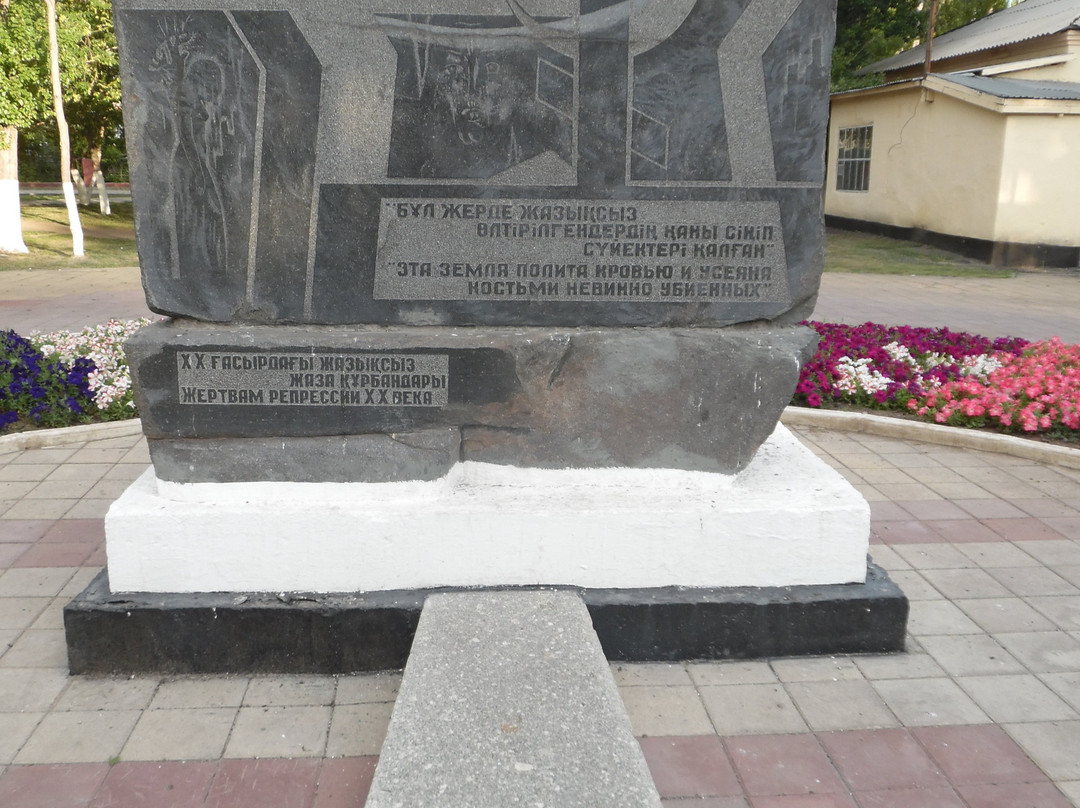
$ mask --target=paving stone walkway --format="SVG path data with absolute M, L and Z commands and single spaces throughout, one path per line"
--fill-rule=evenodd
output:
M 701 808 L 1052 808 L 1080 804 L 1080 470 L 1041 465 L 1005 455 L 800 426 L 798 436 L 861 490 L 872 506 L 872 554 L 913 600 L 907 654 L 891 655 L 613 666 L 619 688 L 665 805 Z M 67 676 L 61 609 L 104 564 L 103 517 L 111 502 L 149 463 L 143 439 L 131 436 L 0 454 L 0 806 L 7 808 L 199 808 L 325 808 L 363 805 L 400 679 L 397 673 L 338 676 L 216 676 L 92 678 Z

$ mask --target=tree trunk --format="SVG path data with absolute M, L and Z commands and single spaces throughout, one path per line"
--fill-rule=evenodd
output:
M 61 178 L 64 195 L 73 242 L 73 256 L 80 257 L 84 256 L 83 234 L 70 173 L 71 164 L 69 130 L 64 112 L 59 66 L 56 14 L 56 0 L 44 0 L 46 6 L 50 55 L 50 62 L 54 108 L 57 121 L 60 148 Z
M 107 188 L 101 167 L 102 149 L 105 133 L 104 126 L 99 131 L 97 144 L 90 147 L 90 160 L 92 164 L 92 187 L 98 192 L 99 210 L 104 215 L 111 215 L 111 207 Z
M 24 253 L 29 252 L 22 237 L 21 213 L 17 161 L 17 145 L 18 129 L 13 126 L 0 127 L 0 252 L 15 253 Z

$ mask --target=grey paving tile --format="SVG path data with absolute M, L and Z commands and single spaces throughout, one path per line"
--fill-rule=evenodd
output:
M 945 676 L 945 672 L 931 656 L 925 653 L 901 653 L 895 654 L 872 655 L 855 657 L 855 662 L 866 678 L 871 680 L 890 679 L 932 678 Z
M 56 465 L 66 461 L 86 443 L 79 442 L 60 447 L 29 449 L 24 451 L 11 461 L 12 464 L 43 464 Z
M 265 758 L 321 757 L 325 753 L 332 708 L 325 706 L 298 706 L 294 707 L 243 707 L 238 710 L 233 728 L 225 749 L 225 758 Z
M 1055 569 L 1056 573 L 1071 584 L 1080 588 L 1080 565 L 1060 566 Z
M 891 573 L 892 572 L 911 569 L 910 564 L 890 547 L 885 545 L 878 544 L 870 547 L 870 554 L 872 561 Z
M 66 711 L 143 710 L 148 706 L 158 685 L 158 679 L 154 677 L 98 677 L 70 676 L 68 685 L 54 707 L 58 711 Z
M 63 615 L 63 608 L 71 599 L 60 596 L 51 600 L 49 604 L 29 627 L 34 630 L 45 629 L 64 630 Z
M 1018 499 L 1011 497 L 1007 499 L 1016 507 L 1033 516 L 1040 517 L 1071 517 L 1080 516 L 1080 512 L 1057 499 L 1044 497 L 1026 500 Z
M 1037 540 L 1024 542 L 1023 549 L 1029 554 L 1037 559 L 1045 565 L 1055 569 L 1060 566 L 1071 565 L 1080 565 L 1080 543 L 1070 540 L 1061 540 L 1045 541 Z
M 943 594 L 938 590 L 919 572 L 912 570 L 899 570 L 890 573 L 890 578 L 910 600 L 940 600 L 944 598 Z
M 960 568 L 969 568 L 977 566 L 972 560 L 953 545 L 945 543 L 934 543 L 932 544 L 915 544 L 897 545 L 892 548 L 916 570 Z
M 118 756 L 133 727 L 141 715 L 140 711 L 118 711 L 94 712 L 73 711 L 51 713 L 45 716 L 15 758 L 16 764 L 42 764 L 104 762 Z
M 59 468 L 56 464 L 40 464 L 22 463 L 20 464 L 10 464 L 0 468 L 0 483 L 16 483 L 39 482 L 45 479 Z
M 285 706 L 328 705 L 333 704 L 336 688 L 336 679 L 332 676 L 317 676 L 276 675 L 272 676 L 256 676 L 252 677 L 244 695 L 243 706 Z
M 684 666 L 679 663 L 626 663 L 620 662 L 611 664 L 612 673 L 617 685 L 621 687 L 638 686 L 684 686 L 693 684 Z
M 944 600 L 911 601 L 908 624 L 908 631 L 916 637 L 931 635 L 958 634 L 981 634 L 982 630 L 961 610 L 956 605 Z
M 960 472 L 967 480 L 978 483 L 989 482 L 1016 482 L 1019 478 L 1010 470 L 995 466 L 978 466 L 963 468 Z
M 702 735 L 713 734 L 713 727 L 697 690 L 691 686 L 668 687 L 664 686 L 637 686 L 618 688 L 636 736 L 679 735 Z
M 0 498 L 10 503 L 7 509 L 9 511 L 16 504 L 30 491 L 38 484 L 37 482 L 10 481 L 6 482 L 0 482 Z M 25 516 L 21 518 L 32 518 L 34 517 Z M 5 517 L 8 518 L 18 518 L 16 517 Z
M 1011 595 L 1010 590 L 982 569 L 964 568 L 966 569 L 926 569 L 921 572 L 931 585 L 949 599 L 953 600 L 975 598 L 998 598 Z
M 1024 666 L 1005 650 L 995 639 L 984 634 L 929 636 L 921 638 L 921 643 L 928 653 L 952 676 L 1017 673 L 1026 672 Z
M 377 702 L 391 702 L 395 700 L 401 683 L 401 672 L 380 672 L 372 674 L 343 675 L 338 677 L 335 705 Z
M 221 757 L 237 714 L 237 708 L 192 708 L 194 709 L 148 710 L 143 713 L 123 748 L 120 756 L 125 760 L 212 760 Z
M 56 467 L 45 479 L 47 481 L 90 480 L 95 482 L 103 477 L 114 467 L 110 464 L 63 464 Z
M 67 459 L 67 463 L 99 463 L 114 464 L 122 461 L 131 450 L 120 447 L 104 448 L 94 448 L 89 445 L 78 450 Z
M 991 723 L 990 719 L 978 706 L 953 680 L 946 678 L 877 680 L 871 683 L 903 725 L 909 727 Z
M 0 768 L 11 763 L 18 752 L 45 715 L 40 712 L 10 713 L 0 712 Z
M 1064 596 L 1042 597 L 1032 597 L 1027 599 L 1028 603 L 1051 620 L 1058 627 L 1065 630 L 1080 630 L 1080 595 L 1068 595 Z
M 1040 677 L 1053 691 L 1075 709 L 1080 710 L 1080 670 L 1062 673 L 1043 673 Z
M 896 501 L 939 500 L 945 498 L 941 492 L 935 489 L 936 483 L 927 484 L 916 482 L 909 483 L 894 483 L 874 484 L 873 486 L 876 490 L 889 499 Z
M 965 478 L 955 471 L 942 465 L 934 467 L 919 468 L 908 470 L 913 479 L 927 484 L 940 482 L 955 483 L 965 482 Z
M 42 481 L 29 492 L 24 495 L 24 499 L 33 500 L 73 500 L 82 497 L 95 484 L 95 480 L 66 479 L 64 480 L 50 480 Z
M 1063 632 L 1029 632 L 998 635 L 998 639 L 1007 650 L 1030 670 L 1037 673 L 1068 672 L 1080 670 L 1080 642 Z
M 694 684 L 699 685 L 760 684 L 771 684 L 779 681 L 768 661 L 760 660 L 756 661 L 724 661 L 688 663 L 686 668 Z
M 64 517 L 78 501 L 77 499 L 20 499 L 5 512 L 5 518 L 18 519 L 56 519 Z
M 1024 632 L 1053 630 L 1056 626 L 1050 620 L 1022 599 L 1014 597 L 956 601 L 956 604 L 984 630 L 992 634 L 1014 632 Z
M 67 671 L 58 669 L 0 668 L 0 712 L 43 712 L 49 710 L 67 683 Z
M 959 677 L 955 680 L 996 723 L 1070 720 L 1080 717 L 1065 701 L 1060 698 L 1036 676 L 1031 674 Z
M 114 500 L 120 497 L 130 485 L 130 481 L 118 480 L 99 480 L 86 492 L 86 498 Z
M 1053 780 L 1080 780 L 1080 754 L 1076 754 L 1080 746 L 1080 721 L 1005 724 L 1004 728 L 1008 733 L 1046 774 Z
M 1045 484 L 1035 485 L 1014 479 L 1001 482 L 984 482 L 979 484 L 985 489 L 995 496 L 1004 499 L 1029 499 L 1050 496 L 1044 489 Z
M 1060 576 L 1045 567 L 1021 567 L 1019 568 L 998 568 L 987 570 L 991 575 L 1015 594 L 1022 597 L 1031 597 L 1051 595 L 1080 595 L 1080 590 Z
M 705 686 L 700 688 L 701 696 L 717 733 L 723 736 L 772 734 L 806 732 L 807 726 L 782 685 L 748 684 L 747 685 Z
M 327 757 L 347 757 L 371 755 L 378 755 L 385 737 L 392 711 L 392 705 L 388 703 L 370 703 L 338 706 L 334 708 L 327 745 L 326 753 Z
M 78 569 L 73 575 L 69 581 L 60 591 L 59 596 L 62 598 L 70 599 L 81 593 L 98 574 L 101 570 L 101 567 L 85 566 Z
M 51 604 L 53 597 L 35 597 L 9 596 L 0 598 L 0 629 L 14 629 L 20 631 L 30 626 L 44 611 Z
M 860 678 L 859 680 L 796 682 L 788 684 L 784 687 L 812 731 L 848 730 L 882 728 L 900 726 L 897 719 L 870 683 Z
M 864 677 L 852 658 L 844 656 L 792 658 L 772 660 L 771 666 L 781 682 L 830 682 L 842 680 L 860 680 Z
M 991 499 L 996 496 L 985 487 L 988 483 L 980 484 L 969 482 L 933 482 L 927 484 L 929 488 L 941 497 L 952 501 L 963 500 L 968 501 L 982 499 Z
M 58 595 L 75 573 L 78 568 L 66 567 L 57 567 L 53 568 L 18 568 L 6 570 L 0 577 L 0 598 L 13 597 L 42 598 L 52 598 Z
M 105 517 L 114 498 L 93 499 L 89 498 L 83 498 L 76 502 L 65 514 L 65 518 L 78 519 L 99 519 Z
M 902 470 L 890 465 L 886 465 L 878 468 L 864 468 L 859 470 L 859 476 L 872 485 L 879 486 L 883 484 L 914 484 L 916 482 Z
M 11 648 L 0 659 L 0 667 L 9 668 L 59 668 L 67 670 L 66 642 L 63 630 L 45 629 L 26 629 Z
M 192 676 L 161 681 L 150 705 L 150 709 L 237 707 L 241 705 L 249 681 L 248 677 L 210 676 Z
M 959 551 L 970 558 L 981 568 L 1039 566 L 1040 562 L 1024 550 L 1011 542 L 995 541 L 993 542 L 982 542 L 962 543 L 955 546 Z M 1025 542 L 1025 547 L 1030 542 Z

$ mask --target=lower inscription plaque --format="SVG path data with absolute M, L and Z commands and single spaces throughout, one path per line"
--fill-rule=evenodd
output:
M 390 198 L 382 202 L 373 298 L 384 300 L 514 300 L 652 302 L 665 303 L 738 301 L 771 303 L 788 299 L 787 268 L 778 202 L 541 200 L 511 199 L 442 199 L 430 201 Z
M 233 405 L 367 407 L 389 406 L 444 407 L 448 401 L 449 358 L 447 354 L 285 352 L 233 351 L 178 351 L 176 355 L 177 369 L 178 403 L 186 405 Z

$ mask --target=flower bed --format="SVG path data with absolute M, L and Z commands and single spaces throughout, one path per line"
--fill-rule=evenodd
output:
M 0 431 L 31 427 L 59 427 L 84 423 L 120 420 L 137 416 L 131 390 L 130 374 L 122 347 L 124 340 L 138 329 L 152 321 L 145 319 L 124 321 L 112 320 L 103 325 L 87 328 L 79 332 L 62 331 L 25 338 L 12 331 L 0 332 Z
M 1058 338 L 1033 343 L 1017 338 L 991 339 L 946 329 L 891 327 L 871 323 L 855 326 L 808 322 L 821 336 L 816 357 L 802 369 L 793 403 L 807 407 L 852 406 L 883 410 L 897 410 L 938 423 L 971 428 L 991 427 L 1001 431 L 1028 434 L 1038 433 L 1070 441 L 1080 440 L 1080 346 L 1063 344 Z

